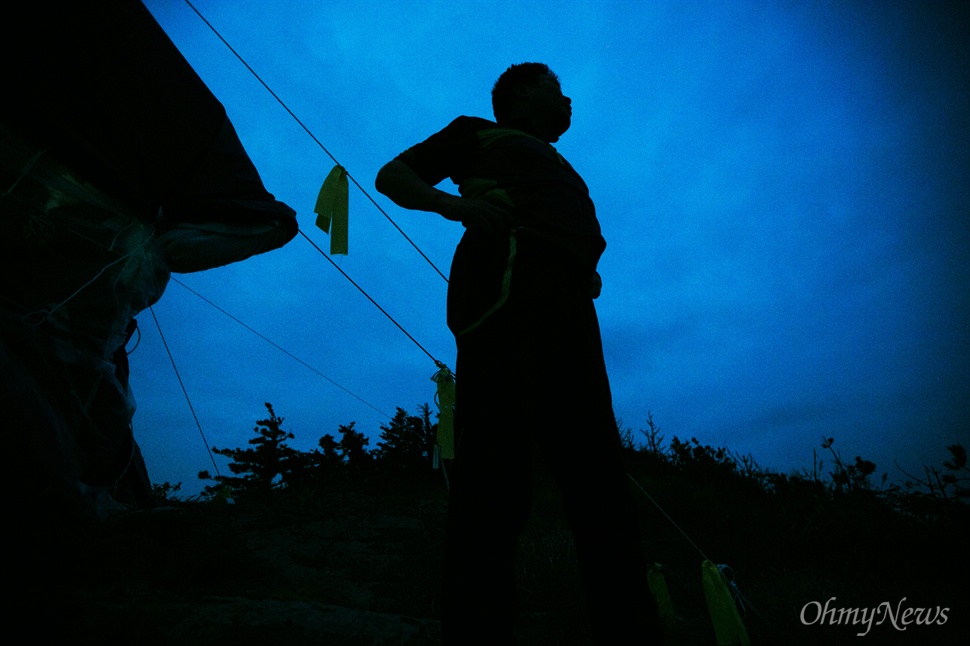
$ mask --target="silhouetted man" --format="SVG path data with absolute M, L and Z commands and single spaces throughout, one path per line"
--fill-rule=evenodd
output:
M 386 164 L 377 175 L 376 188 L 401 207 L 437 213 L 466 227 L 452 262 L 448 295 L 448 325 L 457 338 L 456 393 L 456 454 L 452 472 L 443 596 L 443 636 L 446 645 L 512 644 L 516 613 L 514 553 L 530 508 L 530 448 L 545 459 L 560 489 L 568 521 L 574 534 L 591 622 L 598 642 L 604 645 L 657 643 L 659 634 L 655 605 L 649 594 L 632 499 L 624 467 L 593 300 L 601 289 L 596 263 L 606 247 L 586 184 L 552 145 L 570 127 L 571 103 L 562 93 L 557 76 L 543 63 L 512 65 L 499 77 L 491 93 L 496 122 L 463 116 Z M 447 177 L 458 186 L 460 198 L 434 188 Z

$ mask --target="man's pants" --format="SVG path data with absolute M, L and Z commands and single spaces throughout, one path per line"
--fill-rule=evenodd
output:
M 590 621 L 597 643 L 607 645 L 660 643 L 656 606 L 649 593 L 639 531 L 614 414 L 595 310 L 589 298 L 536 299 L 518 297 L 514 292 L 509 301 L 478 328 L 458 338 L 455 461 L 452 470 L 443 596 L 443 633 L 445 645 L 487 644 L 494 646 L 512 643 L 516 612 L 515 549 L 530 511 L 532 446 L 547 465 L 560 490 L 567 520 L 574 536 Z

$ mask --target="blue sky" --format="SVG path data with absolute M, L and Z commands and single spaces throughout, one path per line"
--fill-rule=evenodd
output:
M 154 482 L 183 482 L 183 491 L 198 491 L 197 471 L 213 467 L 205 446 L 244 447 L 270 401 L 304 451 L 351 420 L 376 443 L 379 427 L 399 406 L 411 412 L 434 399 L 434 364 L 425 351 L 454 368 L 454 344 L 444 320 L 445 282 L 370 201 L 371 197 L 445 274 L 462 228 L 430 214 L 402 211 L 373 189 L 373 179 L 382 164 L 461 114 L 490 117 L 490 86 L 508 64 L 539 59 L 554 68 L 573 103 L 573 126 L 556 147 L 588 181 L 608 243 L 600 268 L 605 288 L 597 303 L 617 415 L 628 428 L 643 429 L 649 412 L 666 434 L 752 454 L 760 465 L 782 471 L 809 467 L 823 437 L 834 437 L 843 457 L 872 459 L 893 481 L 903 478 L 894 461 L 912 472 L 947 459 L 945 444 L 970 441 L 970 103 L 967 2 L 718 2 L 286 1 L 193 0 L 194 5 L 364 190 L 351 186 L 350 254 L 333 260 L 422 345 L 413 343 L 301 236 L 277 251 L 207 272 L 176 276 L 166 292 L 154 310 L 204 433 L 204 442 L 149 312 L 140 315 L 141 340 L 130 357 L 136 401 L 135 432 Z M 183 0 L 146 0 L 145 4 L 226 109 L 269 191 L 296 210 L 302 230 L 325 250 L 328 237 L 314 227 L 315 195 L 334 162 Z M 193 290 L 295 356 L 299 362 L 200 298 Z

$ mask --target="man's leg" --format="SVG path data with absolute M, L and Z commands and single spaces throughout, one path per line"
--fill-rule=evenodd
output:
M 501 333 L 502 317 L 497 317 L 459 341 L 459 357 L 456 369 L 456 450 L 450 481 L 450 495 L 444 570 L 442 630 L 445 646 L 502 645 L 514 643 L 513 631 L 516 618 L 516 585 L 514 565 L 517 541 L 529 512 L 531 490 L 527 455 L 519 431 L 519 406 L 508 383 L 512 361 Z
M 536 351 L 531 360 L 544 367 L 532 387 L 541 401 L 548 402 L 537 439 L 542 454 L 546 457 L 562 493 L 565 512 L 574 535 L 591 623 L 599 645 L 660 644 L 661 630 L 656 605 L 649 591 L 636 511 L 624 463 L 601 346 L 597 321 L 591 301 L 574 305 L 566 304 L 560 312 L 548 306 L 542 314 L 551 316 L 540 329 L 551 330 L 541 339 L 535 339 L 531 346 Z

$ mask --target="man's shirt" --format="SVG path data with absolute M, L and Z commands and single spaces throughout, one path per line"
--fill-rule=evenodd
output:
M 513 271 L 518 284 L 536 292 L 536 296 L 565 289 L 588 292 L 589 284 L 605 244 L 587 186 L 581 177 L 551 145 L 522 131 L 503 127 L 485 119 L 461 116 L 426 140 L 404 151 L 397 159 L 405 163 L 430 185 L 435 185 L 448 178 L 456 185 L 462 197 L 491 200 L 511 210 L 514 220 L 512 235 L 490 235 L 474 229 L 466 230 L 452 264 L 449 292 L 449 325 L 457 334 L 504 303 Z

